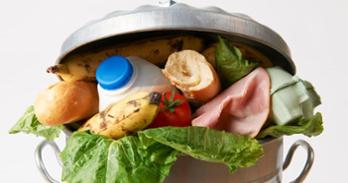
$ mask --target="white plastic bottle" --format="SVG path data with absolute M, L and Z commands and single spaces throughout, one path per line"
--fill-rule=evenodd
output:
M 155 91 L 163 93 L 163 92 L 170 91 L 172 87 L 169 81 L 162 73 L 161 69 L 155 65 L 145 60 L 138 57 L 134 57 L 112 56 L 103 61 L 98 67 L 96 74 L 96 78 L 98 82 L 99 106 L 99 110 L 101 111 L 111 104 L 119 101 L 123 99 L 133 93 L 139 91 Z

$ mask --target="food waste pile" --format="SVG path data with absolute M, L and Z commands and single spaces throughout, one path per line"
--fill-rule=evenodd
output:
M 48 140 L 55 140 L 65 129 L 72 132 L 60 157 L 63 169 L 61 180 L 67 182 L 97 183 L 102 182 L 135 182 L 150 183 L 163 182 L 170 173 L 170 169 L 180 155 L 190 156 L 199 160 L 225 164 L 233 174 L 236 169 L 253 166 L 264 155 L 261 140 L 280 137 L 284 135 L 302 134 L 310 137 L 320 135 L 323 130 L 322 115 L 314 110 L 321 103 L 320 98 L 311 83 L 287 72 L 259 51 L 249 46 L 234 42 L 219 35 L 214 35 L 214 41 L 207 41 L 198 35 L 176 35 L 149 39 L 127 43 L 110 45 L 69 55 L 62 62 L 47 69 L 48 72 L 59 76 L 61 80 L 39 93 L 33 104 L 10 130 L 12 134 L 22 132 L 44 137 Z

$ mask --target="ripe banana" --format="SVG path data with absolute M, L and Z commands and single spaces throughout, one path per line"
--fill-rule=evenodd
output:
M 138 92 L 124 99 L 117 103 L 111 105 L 104 110 L 90 118 L 79 130 L 80 131 L 90 130 L 93 133 L 117 139 L 129 134 L 131 134 L 146 127 L 153 121 L 156 116 L 158 112 L 158 107 L 160 102 L 161 94 L 157 92 Z
M 171 53 L 185 49 L 195 50 L 199 52 L 203 50 L 204 46 L 204 40 L 200 37 L 189 35 L 180 35 L 176 36 L 172 36 L 152 38 L 136 41 L 126 44 L 121 44 L 101 47 L 89 51 L 81 52 L 68 56 L 58 65 L 53 66 L 47 69 L 47 72 L 56 74 L 66 81 L 79 80 L 95 80 L 95 73 L 97 68 L 101 61 L 112 55 L 133 56 L 137 56 L 159 66 L 164 65 L 168 57 Z
M 273 65 L 273 64 L 270 59 L 258 50 L 247 45 L 239 43 L 234 43 L 233 45 L 239 48 L 242 53 L 243 56 L 248 60 L 256 61 L 259 62 L 260 66 L 265 67 L 272 67 Z

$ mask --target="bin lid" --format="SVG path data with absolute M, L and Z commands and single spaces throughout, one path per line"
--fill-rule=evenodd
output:
M 295 74 L 295 66 L 291 58 L 290 51 L 285 41 L 274 31 L 266 26 L 259 23 L 246 15 L 238 13 L 229 13 L 217 7 L 196 8 L 182 3 L 172 3 L 168 7 L 149 5 L 145 5 L 129 11 L 115 11 L 106 15 L 100 19 L 94 20 L 88 23 L 70 35 L 63 43 L 60 56 L 57 61 L 58 64 L 68 55 L 87 45 L 95 44 L 103 40 L 118 37 L 126 37 L 127 35 L 142 34 L 148 35 L 155 32 L 173 32 L 184 31 L 208 34 L 217 34 L 222 35 L 229 39 L 252 46 L 266 55 L 274 64 L 283 68 L 292 74 Z

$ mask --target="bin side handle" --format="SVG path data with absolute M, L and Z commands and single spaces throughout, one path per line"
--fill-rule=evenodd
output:
M 60 150 L 58 146 L 54 141 L 50 141 L 44 140 L 36 147 L 35 154 L 35 159 L 36 165 L 38 168 L 41 174 L 47 182 L 52 183 L 59 183 L 61 182 L 55 179 L 49 174 L 45 164 L 42 157 L 43 151 L 43 150 L 46 146 L 50 146 L 53 150 L 55 154 L 56 158 L 60 165 L 61 165 L 61 162 L 59 156 Z
M 303 140 L 297 140 L 290 148 L 287 155 L 285 160 L 283 164 L 283 170 L 287 169 L 291 162 L 293 156 L 297 148 L 300 146 L 306 150 L 307 154 L 307 159 L 305 165 L 300 174 L 296 179 L 290 182 L 291 183 L 302 183 L 305 179 L 309 172 L 313 164 L 314 160 L 314 153 L 313 149 L 308 142 L 307 142 Z
M 299 176 L 294 180 L 289 183 L 302 183 L 305 179 L 309 172 L 313 164 L 314 160 L 314 153 L 313 149 L 310 145 L 310 144 L 303 140 L 297 140 L 290 148 L 283 164 L 283 170 L 287 169 L 290 164 L 292 159 L 295 152 L 299 146 L 303 147 L 306 150 L 307 154 L 307 159 L 304 167 Z M 61 152 L 57 144 L 53 141 L 49 141 L 43 140 L 37 147 L 35 151 L 35 158 L 36 164 L 41 174 L 45 179 L 47 182 L 52 183 L 59 183 L 61 182 L 55 179 L 49 174 L 42 157 L 43 151 L 43 150 L 46 146 L 50 146 L 53 149 L 58 162 L 61 166 L 61 162 L 59 158 L 59 153 Z

